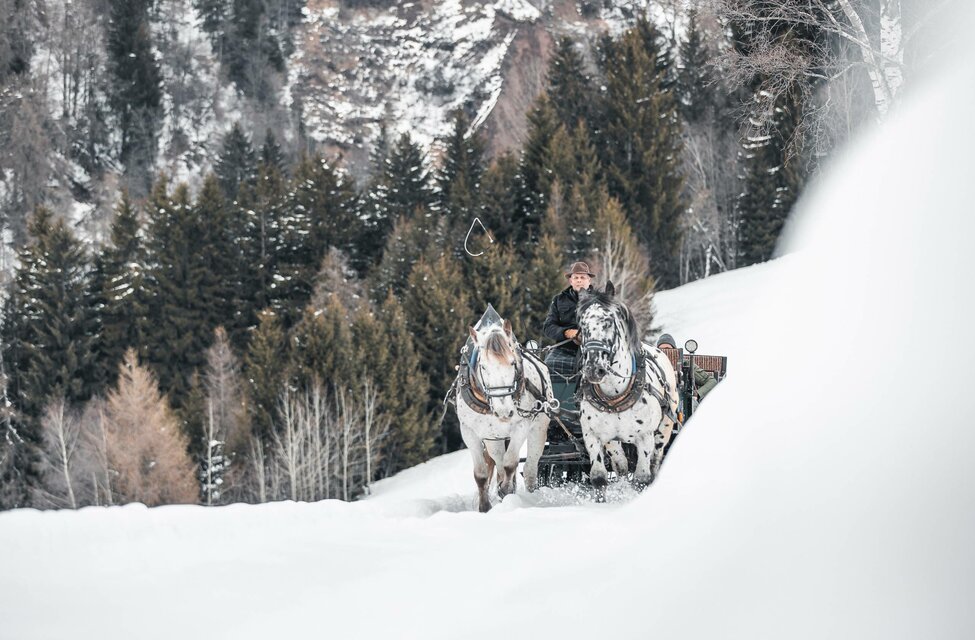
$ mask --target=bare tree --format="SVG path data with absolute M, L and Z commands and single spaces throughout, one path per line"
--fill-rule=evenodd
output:
M 204 439 L 202 443 L 201 468 L 201 482 L 203 498 L 206 504 L 220 503 L 229 499 L 243 499 L 246 492 L 244 486 L 246 465 L 237 465 L 235 461 L 242 460 L 250 452 L 249 431 L 239 364 L 233 352 L 226 332 L 221 326 L 215 330 L 214 342 L 207 351 L 207 363 L 203 382 L 206 395 L 207 413 L 204 419 Z
M 618 296 L 625 302 L 639 325 L 646 331 L 651 331 L 653 316 L 653 297 L 655 285 L 648 254 L 640 245 L 628 223 L 618 201 L 614 199 L 608 199 L 600 211 L 596 225 L 596 235 L 600 245 L 594 256 L 589 258 L 591 264 L 597 265 L 597 271 L 607 282 L 612 281 Z
M 923 3 L 903 0 L 903 4 L 913 6 L 916 10 L 906 13 L 902 12 L 902 0 L 703 0 L 702 4 L 712 9 L 727 23 L 734 22 L 753 26 L 749 49 L 745 54 L 730 46 L 717 62 L 725 77 L 742 85 L 749 85 L 756 79 L 761 80 L 757 94 L 768 108 L 757 110 L 758 124 L 768 126 L 772 107 L 788 92 L 798 88 L 804 92 L 802 99 L 808 110 L 798 133 L 810 137 L 841 104 L 830 100 L 816 100 L 817 87 L 843 81 L 849 88 L 848 74 L 859 73 L 866 79 L 874 119 L 883 120 L 902 92 L 905 75 L 905 52 L 922 40 L 919 35 L 928 21 L 951 4 L 953 0 L 938 0 Z M 791 37 L 793 33 L 801 30 L 826 36 L 820 39 Z M 904 15 L 910 16 L 911 24 L 905 24 Z
M 737 137 L 733 132 L 723 131 L 713 122 L 687 123 L 684 133 L 684 169 L 689 205 L 681 217 L 680 280 L 684 283 L 735 268 L 737 249 L 735 230 L 735 200 L 740 190 L 737 157 Z
M 46 408 L 41 420 L 43 444 L 42 448 L 43 488 L 39 490 L 38 502 L 60 507 L 65 506 L 74 509 L 79 506 L 74 487 L 76 480 L 77 472 L 75 468 L 81 441 L 81 421 L 68 409 L 66 401 L 63 396 L 52 400 Z
M 339 390 L 330 402 L 322 383 L 316 382 L 303 392 L 297 393 L 286 387 L 282 392 L 280 402 L 280 423 L 276 431 L 265 474 L 266 497 L 308 501 L 335 498 L 350 500 L 365 491 L 379 459 L 379 443 L 388 433 L 389 419 L 377 417 L 377 393 L 372 383 L 368 381 L 363 384 L 362 396 Z

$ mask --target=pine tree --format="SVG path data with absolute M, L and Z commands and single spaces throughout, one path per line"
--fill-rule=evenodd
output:
M 680 56 L 681 62 L 678 74 L 678 84 L 680 92 L 680 106 L 682 114 L 688 122 L 700 122 L 708 118 L 713 118 L 717 102 L 716 80 L 710 61 L 712 57 L 703 31 L 700 25 L 698 12 L 693 9 L 688 12 L 688 24 L 684 39 L 680 44 Z
M 460 245 L 472 219 L 480 211 L 480 199 L 481 181 L 484 171 L 485 142 L 479 132 L 469 132 L 470 123 L 465 113 L 461 109 L 454 112 L 453 128 L 445 143 L 446 148 L 441 167 L 436 177 L 436 211 L 447 218 L 451 248 L 456 254 L 461 251 Z
M 272 169 L 283 175 L 285 169 L 285 156 L 273 132 L 269 128 L 265 132 L 265 137 L 260 154 L 260 164 L 267 170 Z
M 427 460 L 431 456 L 437 435 L 437 425 L 426 409 L 430 385 L 429 380 L 422 370 L 419 356 L 405 310 L 396 298 L 390 293 L 378 311 L 378 320 L 382 327 L 381 340 L 385 344 L 384 359 L 371 368 L 378 388 L 383 390 L 380 399 L 380 411 L 391 420 L 390 437 L 383 445 L 383 473 L 387 476 Z M 360 328 L 360 357 L 372 358 L 371 344 L 377 339 L 367 335 Z
M 285 204 L 284 219 L 278 230 L 280 243 L 278 247 L 275 307 L 281 310 L 287 325 L 291 323 L 310 298 L 314 279 L 317 274 L 321 261 L 330 246 L 345 252 L 357 265 L 356 241 L 361 237 L 362 227 L 358 212 L 357 196 L 350 183 L 327 164 L 324 159 L 319 156 L 306 158 L 296 167 L 292 190 Z
M 162 114 L 162 83 L 160 67 L 154 56 L 148 13 L 150 2 L 146 0 L 110 0 L 107 48 L 113 80 L 111 84 L 111 105 L 119 120 L 118 128 L 121 138 L 120 159 L 138 186 L 147 185 L 156 150 L 156 126 Z
M 243 370 L 248 411 L 252 435 L 265 443 L 270 442 L 274 427 L 278 398 L 290 376 L 288 342 L 280 321 L 272 310 L 265 310 L 258 315 L 258 324 L 248 345 L 248 349 L 243 361 Z
M 51 398 L 62 398 L 74 404 L 89 399 L 97 379 L 93 339 L 94 329 L 94 302 L 90 294 L 90 264 L 82 246 L 62 220 L 55 221 L 51 211 L 39 207 L 31 216 L 28 226 L 29 241 L 19 253 L 19 263 L 4 308 L 1 338 L 4 396 L 13 405 L 3 407 L 4 439 L 13 449 L 9 464 L 3 466 L 0 506 L 26 506 L 33 487 L 39 486 L 40 479 L 37 474 L 37 449 L 41 444 L 39 417 Z
M 90 398 L 97 375 L 94 355 L 94 302 L 90 293 L 91 264 L 82 245 L 73 235 L 63 220 L 54 220 L 53 214 L 45 208 L 38 208 L 33 214 L 28 227 L 30 242 L 20 253 L 20 265 L 15 275 L 5 317 L 5 340 L 8 350 L 4 359 L 10 368 L 11 390 L 20 413 L 30 419 L 37 418 L 48 400 L 56 396 L 77 404 Z
M 306 307 L 304 315 L 294 329 L 291 338 L 291 349 L 294 378 L 299 388 L 309 388 L 317 382 L 325 383 L 329 392 L 348 391 L 351 383 L 357 379 L 351 329 L 351 320 L 349 312 L 334 293 L 326 301 L 324 308 Z
M 653 26 L 641 21 L 638 26 L 625 33 L 619 40 L 608 44 L 604 59 L 607 91 L 605 104 L 606 120 L 602 146 L 610 193 L 621 201 L 639 237 L 650 249 L 654 268 L 663 286 L 675 286 L 679 280 L 677 255 L 680 245 L 679 219 L 685 207 L 683 200 L 683 177 L 680 171 L 681 149 L 680 125 L 674 95 L 668 87 L 668 72 L 659 65 L 666 59 L 658 34 Z
M 99 328 L 97 340 L 97 355 L 100 371 L 99 379 L 104 384 L 112 385 L 124 352 L 131 347 L 145 356 L 148 318 L 148 301 L 145 281 L 146 253 L 143 240 L 140 236 L 141 226 L 137 209 L 133 207 L 127 192 L 123 192 L 112 224 L 110 242 L 96 259 L 95 278 L 95 290 Z
M 570 37 L 562 37 L 559 42 L 548 67 L 548 85 L 547 94 L 559 122 L 568 129 L 574 129 L 580 122 L 591 123 L 592 111 L 596 95 L 585 67 L 585 63 L 577 48 L 576 44 Z
M 409 315 L 409 325 L 413 328 L 416 345 L 422 368 L 430 378 L 431 389 L 427 409 L 431 414 L 438 409 L 443 395 L 451 384 L 455 372 L 453 368 L 468 334 L 467 327 L 475 321 L 467 315 L 471 307 L 469 297 L 462 273 L 453 256 L 445 255 L 430 263 L 422 260 L 416 264 L 408 279 L 409 287 L 405 297 L 405 305 Z M 455 422 L 447 422 L 439 438 L 439 445 L 442 451 L 451 451 L 461 446 L 458 429 Z
M 528 115 L 528 138 L 523 149 L 516 183 L 517 199 L 516 207 L 512 216 L 516 230 L 516 241 L 533 243 L 537 239 L 538 229 L 547 206 L 552 183 L 550 156 L 553 138 L 558 128 L 558 118 L 546 94 L 540 94 Z
M 525 304 L 525 323 L 533 337 L 542 335 L 542 326 L 552 298 L 568 285 L 563 275 L 567 262 L 564 248 L 567 240 L 566 226 L 560 212 L 561 195 L 560 186 L 556 183 L 553 196 L 540 229 L 540 238 L 534 249 L 528 269 L 523 278 L 523 297 Z
M 398 218 L 411 219 L 418 215 L 427 216 L 433 205 L 433 195 L 429 173 L 425 167 L 425 157 L 419 145 L 415 144 L 409 134 L 403 134 L 382 162 L 381 170 L 368 195 L 368 206 L 369 218 L 362 242 L 363 250 L 374 259 L 378 257 L 393 226 Z
M 800 166 L 800 159 L 789 154 L 789 142 L 793 136 L 795 126 L 801 118 L 801 105 L 795 96 L 788 94 L 775 109 L 772 134 L 747 136 L 742 144 L 744 173 L 742 190 L 736 205 L 738 225 L 739 267 L 766 261 L 771 258 L 781 232 L 802 188 L 804 174 Z
M 192 372 L 201 368 L 217 317 L 226 309 L 226 300 L 221 298 L 220 275 L 212 270 L 211 253 L 216 249 L 210 246 L 214 230 L 206 227 L 213 222 L 202 218 L 203 208 L 191 205 L 187 186 L 181 183 L 170 196 L 166 180 L 159 180 L 148 202 L 149 230 L 147 242 L 149 258 L 148 285 L 153 294 L 150 309 L 154 322 L 150 323 L 147 337 L 149 360 L 162 386 L 177 408 L 185 400 Z M 208 191 L 220 193 L 215 186 Z
M 272 72 L 284 72 L 284 58 L 279 41 L 266 13 L 264 0 L 231 0 L 231 5 L 229 22 L 230 26 L 224 37 L 224 61 L 230 78 L 241 92 L 260 101 L 268 101 L 273 98 Z
M 236 199 L 241 184 L 248 184 L 253 185 L 257 177 L 257 159 L 251 142 L 240 126 L 239 122 L 235 122 L 230 131 L 224 136 L 221 149 L 216 161 L 214 170 L 225 195 L 231 201 Z
M 516 207 L 517 196 L 516 189 L 516 178 L 518 171 L 518 160 L 510 153 L 506 152 L 498 156 L 486 171 L 482 180 L 481 206 L 481 217 L 484 224 L 498 243 L 514 242 L 516 229 L 512 214 Z M 524 250 L 529 246 L 522 246 Z

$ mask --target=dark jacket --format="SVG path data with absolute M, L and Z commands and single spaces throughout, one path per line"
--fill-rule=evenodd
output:
M 693 371 L 695 386 L 699 398 L 702 399 L 717 385 L 717 379 L 709 372 L 700 368 L 694 364 Z
M 568 329 L 579 329 L 576 320 L 576 307 L 578 303 L 578 293 L 570 286 L 553 298 L 546 318 L 543 325 L 543 334 L 555 343 L 563 342 L 566 338 L 564 332 Z M 572 341 L 560 346 L 559 349 L 575 354 L 580 347 Z

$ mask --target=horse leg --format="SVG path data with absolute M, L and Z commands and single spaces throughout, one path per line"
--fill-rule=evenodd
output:
M 608 483 L 608 474 L 603 460 L 604 456 L 603 444 L 590 427 L 586 427 L 587 420 L 583 419 L 583 437 L 591 462 L 590 475 L 590 482 L 597 491 L 597 499 L 601 501 L 605 501 L 605 489 Z
M 502 496 L 516 493 L 517 487 L 517 468 L 520 461 L 520 451 L 528 435 L 525 429 L 520 428 L 515 430 L 511 437 L 510 442 L 504 454 L 503 462 L 504 476 L 504 482 L 499 491 Z
M 659 431 L 662 443 L 661 448 L 661 454 L 672 439 L 675 425 L 674 421 L 664 415 L 660 424 Z
M 628 462 L 621 443 L 615 440 L 606 444 L 605 448 L 610 458 L 612 468 L 619 478 L 625 478 L 628 472 Z
M 493 463 L 487 455 L 484 445 L 474 432 L 462 424 L 461 429 L 462 438 L 471 454 L 473 461 L 473 474 L 478 489 L 479 511 L 483 513 L 490 510 L 491 506 L 488 494 L 488 487 L 493 467 Z
M 497 467 L 497 478 L 499 495 L 503 498 L 506 494 L 503 462 L 505 451 L 504 440 L 485 440 L 484 442 L 486 451 L 485 456 L 490 458 L 492 467 Z
M 659 431 L 649 432 L 640 433 L 635 440 L 635 445 L 637 448 L 637 462 L 634 475 L 634 485 L 641 490 L 652 483 L 659 468 L 659 460 L 655 465 L 651 462 L 657 457 L 657 453 L 655 444 L 656 435 Z M 662 454 L 662 446 L 660 451 Z
M 540 414 L 533 419 L 528 436 L 528 447 L 524 474 L 526 487 L 529 492 L 535 491 L 538 486 L 538 469 L 540 457 L 543 453 L 548 431 L 549 419 L 546 415 Z

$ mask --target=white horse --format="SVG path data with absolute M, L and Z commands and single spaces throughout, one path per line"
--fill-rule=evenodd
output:
M 585 444 L 591 460 L 590 481 L 603 495 L 608 481 L 603 451 L 609 452 L 613 470 L 624 477 L 629 468 L 621 442 L 634 444 L 637 451 L 637 462 L 634 472 L 634 483 L 641 488 L 653 482 L 659 470 L 666 444 L 671 437 L 678 403 L 677 375 L 667 356 L 655 347 L 642 342 L 635 320 L 625 305 L 616 299 L 613 283 L 609 282 L 604 293 L 581 292 L 577 315 L 582 341 L 582 380 L 581 423 Z
M 530 491 L 536 490 L 538 463 L 545 445 L 549 419 L 546 410 L 555 405 L 548 370 L 542 362 L 522 352 L 512 333 L 510 323 L 504 320 L 503 325 L 495 325 L 479 331 L 469 328 L 474 347 L 466 362 L 461 364 L 457 380 L 456 408 L 462 437 L 473 458 L 475 479 L 479 493 L 479 510 L 486 513 L 491 507 L 488 492 L 492 471 L 497 468 L 498 489 L 501 497 L 515 492 L 517 483 L 516 476 L 521 447 L 528 440 L 528 452 L 524 472 L 526 488 Z

